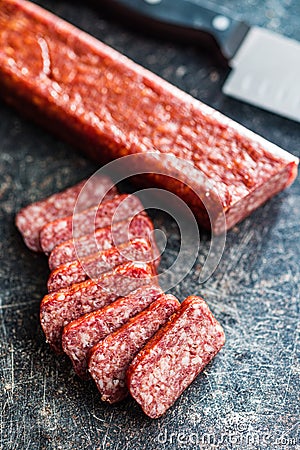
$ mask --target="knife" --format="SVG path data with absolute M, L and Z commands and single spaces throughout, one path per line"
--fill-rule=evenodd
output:
M 174 36 L 191 42 L 209 46 L 217 50 L 229 66 L 231 70 L 222 90 L 227 95 L 296 121 L 300 122 L 300 42 L 259 27 L 251 26 L 224 13 L 205 6 L 198 0 L 107 0 L 103 2 L 141 27 L 146 27 L 156 32 L 164 32 L 170 37 Z

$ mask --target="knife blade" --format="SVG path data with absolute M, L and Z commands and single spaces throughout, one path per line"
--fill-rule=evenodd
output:
M 109 0 L 104 2 L 111 8 L 129 19 L 141 27 L 146 27 L 155 32 L 164 32 L 170 37 L 174 36 L 183 40 L 208 46 L 218 51 L 231 69 L 230 73 L 222 88 L 224 94 L 293 120 L 300 122 L 300 42 L 266 29 L 250 25 L 234 18 L 226 13 L 204 6 L 200 0 L 182 0 Z

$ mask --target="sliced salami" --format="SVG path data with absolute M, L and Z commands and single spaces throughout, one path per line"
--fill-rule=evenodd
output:
M 203 299 L 192 295 L 184 301 L 179 309 L 165 326 L 161 328 L 133 360 L 127 372 L 127 384 L 131 394 L 141 406 L 144 412 L 151 418 L 157 418 L 164 414 L 182 393 L 219 351 L 226 341 L 222 328 L 210 311 Z
M 131 319 L 124 325 L 116 331 L 108 336 L 91 349 L 89 360 L 88 369 L 98 388 L 101 394 L 101 399 L 110 403 L 114 403 L 120 401 L 126 397 L 128 392 L 125 382 L 126 371 L 131 361 L 138 352 L 153 335 L 180 306 L 178 301 L 173 295 L 162 295 L 159 299 L 152 303 L 148 308 Z
M 68 240 L 89 234 L 93 234 L 96 229 L 104 227 L 111 226 L 113 222 L 121 221 L 130 218 L 144 210 L 139 198 L 133 195 L 124 194 L 115 196 L 114 198 L 103 202 L 98 206 L 92 207 L 74 215 L 55 220 L 49 223 L 43 227 L 40 233 L 40 241 L 43 251 L 48 255 L 54 247 Z
M 87 180 L 84 180 L 79 183 L 61 192 L 54 194 L 43 200 L 31 204 L 20 210 L 16 217 L 16 225 L 23 237 L 24 241 L 28 248 L 34 251 L 42 251 L 40 243 L 40 231 L 46 224 L 62 217 L 69 216 L 73 213 L 78 197 Z M 95 178 L 95 182 L 89 182 L 84 192 L 84 196 L 83 200 L 80 204 L 84 203 L 85 208 L 98 204 L 102 198 L 109 199 L 119 193 L 115 187 L 109 188 L 113 185 L 109 177 L 102 176 Z
M 75 240 L 70 240 L 54 248 L 49 257 L 49 266 L 52 271 L 49 281 L 52 290 L 58 289 L 87 279 L 86 267 L 93 270 L 93 266 L 95 265 L 98 258 L 99 251 L 106 250 L 135 238 L 140 237 L 144 237 L 151 241 L 154 258 L 157 266 L 160 260 L 159 251 L 156 245 L 154 237 L 152 233 L 154 228 L 150 218 L 143 214 L 139 214 L 131 220 L 122 221 L 114 223 L 113 228 L 110 226 L 103 228 L 97 229 L 95 233 L 80 238 Z M 63 278 L 60 275 L 62 270 L 64 274 Z M 82 256 L 78 262 L 78 254 Z
M 75 261 L 67 265 L 63 265 L 51 273 L 48 282 L 48 291 L 51 292 L 58 290 L 61 284 L 66 285 L 70 285 L 74 283 L 83 281 L 89 278 L 94 279 L 98 279 L 101 274 L 108 271 L 121 264 L 131 261 L 142 261 L 152 263 L 154 258 L 151 244 L 148 239 L 142 238 L 137 238 L 122 244 L 117 247 L 113 247 L 109 249 L 98 252 L 96 256 Z
M 47 295 L 43 298 L 40 308 L 40 317 L 41 325 L 45 334 L 47 341 L 55 351 L 62 352 L 61 341 L 61 337 L 64 326 L 83 315 L 102 308 L 119 297 L 127 295 L 132 291 L 142 286 L 156 283 L 156 279 L 153 266 L 142 262 L 135 262 L 121 265 L 109 272 L 104 273 L 98 280 L 97 283 L 91 280 L 76 284 L 68 288 L 63 289 Z
M 165 293 L 157 286 L 149 286 L 137 289 L 126 296 L 118 299 L 100 310 L 87 314 L 76 320 L 69 323 L 64 329 L 62 337 L 62 347 L 64 351 L 70 358 L 73 364 L 74 369 L 78 376 L 85 379 L 89 377 L 87 369 L 87 356 L 90 349 L 102 339 L 122 326 L 132 317 L 139 313 Z

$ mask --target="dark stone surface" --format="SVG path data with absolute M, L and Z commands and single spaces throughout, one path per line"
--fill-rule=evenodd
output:
M 48 272 L 46 258 L 32 253 L 26 249 L 14 225 L 14 216 L 21 207 L 65 187 L 93 173 L 98 168 L 95 164 L 0 103 L 0 307 L 1 435 L 0 446 L 4 449 L 109 449 L 114 450 L 137 449 L 294 449 L 299 448 L 299 327 L 299 321 L 300 193 L 299 178 L 291 188 L 270 201 L 228 234 L 226 248 L 218 270 L 203 287 L 198 284 L 198 266 L 172 292 L 181 299 L 190 294 L 198 293 L 204 296 L 212 310 L 223 325 L 227 336 L 226 346 L 163 418 L 153 421 L 144 416 L 136 403 L 129 399 L 113 407 L 102 404 L 93 383 L 82 383 L 74 374 L 67 359 L 55 356 L 46 344 L 39 325 L 39 303 L 46 290 Z M 99 12 L 75 2 L 45 0 L 40 3 L 111 45 L 198 98 L 222 111 L 275 143 L 299 156 L 300 126 L 293 122 L 224 97 L 220 89 L 227 70 L 218 68 L 212 56 L 202 53 L 196 47 L 186 46 L 139 35 Z M 298 0 L 241 1 L 227 0 L 222 3 L 249 22 L 271 28 L 300 40 L 300 6 Z M 171 259 L 179 238 L 176 227 L 162 214 L 156 213 L 155 222 L 166 231 L 171 242 L 164 257 L 163 266 Z M 199 256 L 200 264 L 205 256 L 209 241 L 204 237 Z

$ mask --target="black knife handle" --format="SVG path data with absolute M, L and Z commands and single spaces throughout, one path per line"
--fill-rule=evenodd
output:
M 191 0 L 105 0 L 104 3 L 141 27 L 146 27 L 152 31 L 158 33 L 163 32 L 170 37 L 176 37 L 197 44 L 202 43 L 209 45 L 218 49 L 227 61 L 231 59 L 240 45 L 250 27 L 245 23 L 232 18 L 228 15 L 203 6 Z M 101 1 L 99 0 L 93 0 L 94 5 Z

